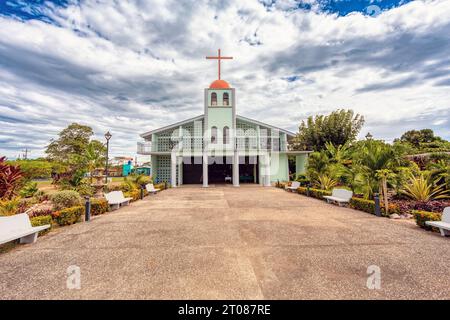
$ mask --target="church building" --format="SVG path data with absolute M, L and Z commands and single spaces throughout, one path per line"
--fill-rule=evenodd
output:
M 278 181 L 288 181 L 290 170 L 297 174 L 304 173 L 307 156 L 311 151 L 289 151 L 288 146 L 290 140 L 294 138 L 294 133 L 263 122 L 238 115 L 236 101 L 236 89 L 230 86 L 226 81 L 221 79 L 220 70 L 220 63 L 222 59 L 232 59 L 232 57 L 222 57 L 219 49 L 218 56 L 206 58 L 218 60 L 218 79 L 212 82 L 208 88 L 204 89 L 204 111 L 202 115 L 146 132 L 140 135 L 146 142 L 138 142 L 138 154 L 151 155 L 151 163 L 154 182 L 169 182 L 173 188 L 185 184 L 201 184 L 206 187 L 211 184 L 221 184 L 228 183 L 238 187 L 241 183 L 250 183 L 269 186 Z M 289 157 L 296 166 L 289 167 Z

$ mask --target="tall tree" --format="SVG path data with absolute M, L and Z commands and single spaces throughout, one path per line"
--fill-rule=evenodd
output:
M 92 176 L 94 171 L 97 167 L 101 167 L 104 165 L 106 158 L 105 156 L 106 148 L 104 144 L 97 140 L 92 140 L 88 145 L 87 147 L 84 155 L 84 159 L 87 165 L 88 170 L 90 174 L 90 180 L 92 183 Z
M 406 132 L 401 136 L 400 141 L 405 142 L 407 142 L 417 147 L 422 143 L 426 143 L 435 141 L 438 138 L 434 136 L 434 134 L 433 130 L 429 129 L 424 129 L 420 130 L 411 130 Z
M 364 117 L 358 114 L 355 115 L 352 110 L 347 110 L 341 109 L 335 111 L 328 115 L 318 115 L 314 117 L 308 117 L 307 122 L 303 121 L 299 127 L 299 131 L 293 142 L 292 147 L 295 150 L 313 150 L 317 151 L 325 149 L 327 142 L 337 146 L 346 144 L 348 142 L 354 140 L 364 124 Z
M 55 140 L 52 140 L 45 151 L 49 159 L 58 161 L 63 162 L 69 162 L 73 157 L 77 157 L 84 154 L 89 143 L 90 138 L 93 134 L 93 131 L 91 127 L 83 125 L 76 123 L 72 123 L 66 128 L 62 130 L 59 134 L 59 138 Z

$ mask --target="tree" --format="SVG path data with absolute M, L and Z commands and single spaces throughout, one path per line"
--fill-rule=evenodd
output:
M 92 177 L 94 170 L 98 167 L 102 166 L 105 162 L 106 157 L 105 156 L 106 148 L 103 143 L 97 140 L 92 140 L 88 145 L 84 154 L 84 159 L 87 165 L 88 170 L 90 174 L 90 180 L 92 183 Z
M 424 129 L 420 130 L 411 130 L 406 132 L 401 136 L 400 141 L 403 142 L 407 142 L 415 146 L 415 147 L 419 147 L 421 143 L 427 143 L 432 142 L 436 140 L 433 130 L 429 129 Z
M 93 130 L 88 126 L 81 125 L 77 123 L 72 123 L 66 128 L 61 131 L 57 140 L 52 140 L 45 151 L 49 159 L 58 161 L 66 163 L 72 161 L 84 153 L 89 143 L 90 138 L 93 134 Z
M 384 187 L 388 185 L 384 183 L 386 179 L 392 177 L 391 172 L 395 167 L 398 162 L 399 155 L 394 152 L 394 148 L 388 144 L 378 140 L 366 140 L 361 143 L 355 155 L 355 159 L 358 169 L 359 169 L 364 180 L 365 192 L 366 198 L 371 198 L 377 189 L 381 195 L 386 194 Z M 387 196 L 385 200 L 385 205 L 387 205 Z
M 294 140 L 292 145 L 292 149 L 297 150 L 312 150 L 319 151 L 324 149 L 327 142 L 337 146 L 346 144 L 348 142 L 354 140 L 364 124 L 364 117 L 358 114 L 354 115 L 353 110 L 347 110 L 341 109 L 335 111 L 328 115 L 318 115 L 314 117 L 308 117 L 307 122 L 303 121 L 299 127 L 299 131 Z

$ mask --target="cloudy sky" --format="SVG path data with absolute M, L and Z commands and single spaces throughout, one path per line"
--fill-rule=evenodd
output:
M 111 147 L 113 155 L 134 155 L 140 133 L 201 114 L 203 102 L 203 89 L 217 77 L 217 64 L 203 57 L 216 54 L 219 47 L 225 55 L 232 55 L 234 60 L 223 62 L 222 77 L 236 88 L 238 114 L 296 131 L 301 120 L 311 115 L 327 113 L 338 108 L 350 108 L 364 115 L 366 120 L 361 137 L 369 131 L 377 138 L 390 141 L 408 129 L 431 128 L 439 135 L 450 140 L 450 0 L 245 0 L 218 1 L 116 0 L 46 1 L 0 0 L 0 154 L 14 159 L 24 148 L 31 149 L 31 157 L 41 156 L 50 139 L 72 121 L 92 126 L 98 139 L 109 129 L 112 133 Z

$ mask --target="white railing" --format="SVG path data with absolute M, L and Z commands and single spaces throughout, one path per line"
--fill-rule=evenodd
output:
M 143 155 L 149 155 L 152 150 L 152 143 L 150 142 L 137 142 L 137 153 Z

